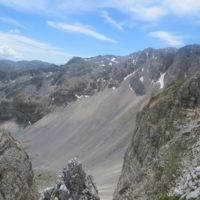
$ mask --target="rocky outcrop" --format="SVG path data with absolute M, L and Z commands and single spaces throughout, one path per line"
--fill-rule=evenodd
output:
M 114 200 L 128 200 L 177 199 L 180 197 L 183 199 L 194 199 L 200 196 L 200 185 L 199 172 L 200 164 L 199 160 L 200 154 L 199 148 L 200 134 L 200 74 L 197 74 L 189 79 L 175 82 L 158 95 L 152 98 L 149 103 L 137 117 L 137 124 L 133 134 L 132 140 L 126 152 L 122 172 L 114 196 Z
M 36 190 L 34 186 L 32 166 L 28 156 L 20 147 L 18 142 L 11 137 L 10 134 L 2 130 L 0 130 L 0 199 L 3 200 L 39 200 Z
M 72 200 L 70 199 L 77 200 L 100 200 L 99 196 L 98 195 L 98 191 L 91 175 L 86 175 L 86 174 L 82 168 L 82 164 L 76 159 L 73 159 L 68 162 L 67 167 L 63 169 L 63 174 L 57 182 L 55 187 L 47 188 L 44 192 L 44 200 Z

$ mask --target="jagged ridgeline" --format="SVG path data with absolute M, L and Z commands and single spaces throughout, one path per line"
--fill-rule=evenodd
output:
M 176 54 L 177 50 L 173 48 L 161 49 L 156 50 L 156 49 L 149 48 L 142 51 L 125 56 L 113 56 L 115 55 L 100 56 L 89 58 L 73 58 L 65 65 L 58 66 L 38 61 L 30 61 L 14 62 L 4 60 L 0 61 L 0 122 L 4 122 L 8 120 L 15 120 L 20 124 L 26 126 L 34 123 L 58 106 L 66 106 L 75 101 L 81 98 L 85 98 L 105 89 L 106 88 L 110 88 L 114 89 L 118 88 L 123 80 L 131 76 L 130 86 L 138 95 L 143 95 L 151 90 L 152 86 L 157 84 L 162 83 L 162 78 L 164 74 L 171 64 Z
M 199 45 L 191 45 L 178 49 L 173 48 L 159 49 L 150 48 L 125 56 L 119 56 L 111 55 L 88 58 L 84 58 L 74 57 L 66 64 L 59 66 L 39 61 L 25 61 L 15 62 L 4 60 L 0 60 L 0 122 L 4 122 L 13 119 L 18 123 L 26 126 L 34 123 L 58 106 L 66 106 L 78 99 L 87 97 L 92 95 L 107 88 L 117 89 L 124 80 L 130 77 L 130 86 L 136 94 L 141 95 L 150 93 L 154 90 L 156 85 L 162 89 L 165 86 L 192 73 L 198 69 L 200 48 Z

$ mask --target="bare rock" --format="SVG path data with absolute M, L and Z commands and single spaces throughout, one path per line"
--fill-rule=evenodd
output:
M 57 181 L 56 186 L 51 188 L 47 188 L 44 192 L 44 200 L 72 200 L 70 199 L 77 200 L 100 200 L 99 196 L 98 195 L 98 191 L 95 184 L 92 176 L 90 175 L 86 175 L 85 171 L 83 170 L 82 165 L 77 159 L 73 159 L 68 162 L 67 167 L 63 169 L 63 175 L 61 179 Z
M 34 186 L 32 166 L 28 156 L 25 151 L 23 151 L 20 147 L 18 142 L 12 137 L 11 137 L 9 133 L 2 130 L 0 130 L 0 199 L 3 200 L 34 200 L 38 199 L 38 195 Z

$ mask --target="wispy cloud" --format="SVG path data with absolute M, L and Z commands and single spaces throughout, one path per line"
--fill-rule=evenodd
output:
M 13 34 L 2 32 L 0 32 L 0 57 L 3 58 L 1 57 L 7 58 L 7 57 L 18 60 L 24 59 L 29 60 L 39 59 L 42 60 L 55 63 L 65 63 L 72 55 L 69 54 L 65 52 L 61 49 L 49 44 L 44 43 L 18 34 Z
M 134 18 L 143 20 L 148 21 L 155 21 L 159 19 L 166 14 L 166 10 L 164 8 L 157 6 L 141 6 L 135 7 L 135 6 L 131 8 L 130 7 L 130 11 L 132 11 L 133 15 Z
M 105 0 L 101 1 L 97 0 L 75 0 L 71 1 L 61 0 L 37 0 L 33 1 L 21 0 L 0 0 L 0 4 L 10 7 L 14 9 L 33 12 L 48 13 L 53 13 L 56 15 L 60 14 L 61 15 L 68 13 L 79 14 L 85 12 L 89 12 L 94 11 L 98 9 L 102 9 L 111 8 L 127 14 L 135 19 L 138 19 L 148 21 L 152 21 L 157 20 L 164 16 L 169 14 L 178 15 L 199 15 L 200 11 L 200 1 L 196 0 L 164 0 L 162 1 L 156 0 Z
M 119 22 L 118 22 L 111 17 L 108 12 L 104 11 L 102 13 L 102 17 L 110 24 L 114 27 L 121 31 L 123 31 L 123 27 L 121 23 Z
M 199 17 L 200 7 L 200 1 L 198 0 L 180 0 L 182 1 L 177 0 L 171 1 L 173 0 L 164 0 L 162 4 L 162 6 L 167 8 L 168 12 L 172 13 L 176 15 L 198 15 Z
M 117 41 L 102 34 L 95 31 L 89 27 L 84 25 L 78 24 L 71 24 L 63 23 L 59 22 L 47 21 L 47 24 L 52 27 L 57 29 L 71 32 L 83 34 L 100 40 L 108 42 L 117 43 Z
M 150 32 L 148 35 L 155 38 L 159 39 L 168 45 L 177 47 L 180 46 L 184 45 L 184 43 L 182 37 L 174 35 L 171 33 L 164 31 L 157 31 L 153 32 Z
M 6 23 L 8 23 L 18 28 L 25 29 L 26 28 L 23 24 L 16 20 L 10 17 L 0 17 L 0 21 Z

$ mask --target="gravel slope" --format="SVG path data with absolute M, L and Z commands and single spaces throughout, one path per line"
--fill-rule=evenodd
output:
M 129 142 L 130 137 L 135 125 L 134 121 L 137 111 L 141 109 L 148 100 L 149 95 L 143 96 L 137 96 L 129 89 L 128 79 L 122 83 L 120 87 L 114 90 L 112 89 L 107 89 L 92 96 L 87 98 L 82 98 L 67 107 L 57 109 L 55 112 L 48 115 L 32 126 L 18 132 L 17 136 L 26 143 L 27 146 L 31 146 L 27 150 L 33 160 L 33 166 L 37 169 L 46 169 L 55 171 L 59 173 L 68 160 L 76 156 L 82 161 L 87 172 L 93 175 L 97 184 L 100 193 L 101 199 L 106 200 L 111 199 L 118 179 L 120 174 L 125 151 Z

